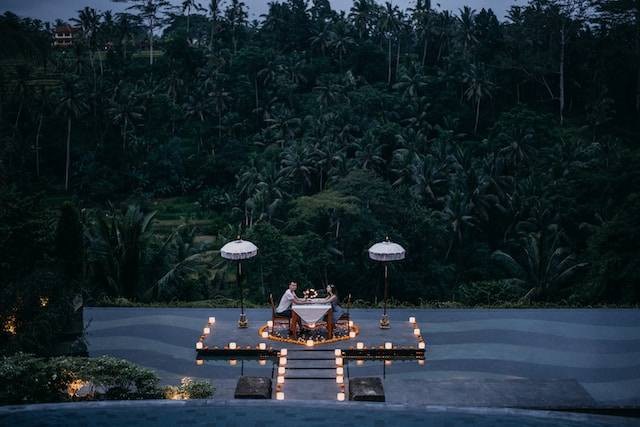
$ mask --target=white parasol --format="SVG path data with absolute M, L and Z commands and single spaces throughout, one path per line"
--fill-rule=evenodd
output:
M 389 319 L 387 315 L 388 276 L 388 262 L 392 261 L 401 260 L 405 258 L 406 251 L 401 245 L 391 242 L 387 236 L 385 241 L 377 243 L 371 246 L 368 251 L 370 258 L 384 263 L 384 296 L 383 315 L 380 321 L 380 328 L 387 329 L 390 327 Z
M 240 328 L 244 328 L 248 327 L 248 322 L 244 313 L 243 294 L 241 276 L 241 260 L 252 258 L 257 255 L 258 249 L 256 245 L 251 242 L 243 240 L 239 237 L 235 240 L 227 243 L 220 249 L 220 253 L 223 258 L 235 261 L 237 261 L 237 283 L 240 290 L 241 316 L 238 325 Z

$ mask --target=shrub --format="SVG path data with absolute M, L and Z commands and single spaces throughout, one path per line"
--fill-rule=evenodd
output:
M 462 304 L 470 306 L 481 305 L 493 305 L 517 301 L 525 295 L 525 290 L 518 285 L 518 280 L 510 279 L 505 280 L 493 281 L 485 281 L 473 282 L 461 285 L 457 290 L 459 300 Z
M 186 377 L 181 380 L 181 384 L 178 386 L 168 386 L 164 388 L 164 394 L 165 398 L 174 400 L 191 399 L 202 399 L 211 397 L 214 393 L 215 389 L 208 381 L 194 380 L 190 377 Z

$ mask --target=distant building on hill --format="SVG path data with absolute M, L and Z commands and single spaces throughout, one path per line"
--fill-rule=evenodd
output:
M 73 46 L 73 41 L 78 29 L 68 24 L 56 26 L 53 32 L 53 45 L 56 47 L 60 47 L 64 48 Z

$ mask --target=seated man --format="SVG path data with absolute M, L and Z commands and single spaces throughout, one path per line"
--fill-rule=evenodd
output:
M 302 299 L 298 298 L 295 292 L 297 289 L 297 283 L 293 281 L 289 283 L 288 288 L 283 295 L 276 309 L 276 314 L 280 316 L 291 317 L 292 313 L 291 307 L 293 303 L 300 304 L 307 304 L 308 302 Z

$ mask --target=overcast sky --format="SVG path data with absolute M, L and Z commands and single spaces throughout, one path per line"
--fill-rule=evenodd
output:
M 121 3 L 115 3 L 110 0 L 0 0 L 0 12 L 10 11 L 20 16 L 36 18 L 45 21 L 53 21 L 57 18 L 66 20 L 77 15 L 76 11 L 88 5 L 100 11 L 111 10 L 115 12 L 124 10 L 129 5 Z M 484 8 L 492 8 L 499 19 L 503 18 L 507 9 L 514 4 L 525 4 L 527 0 L 431 0 L 435 8 L 438 3 L 444 8 L 456 11 L 464 5 L 468 5 L 477 10 Z M 250 19 L 257 19 L 262 14 L 266 12 L 268 0 L 244 0 L 248 6 Z M 333 9 L 347 10 L 352 6 L 352 0 L 330 0 Z M 391 2 L 404 9 L 415 4 L 415 0 L 392 0 Z M 175 4 L 179 4 L 182 0 L 169 0 Z M 201 0 L 202 5 L 208 0 Z M 385 3 L 381 0 L 378 0 L 378 3 Z

